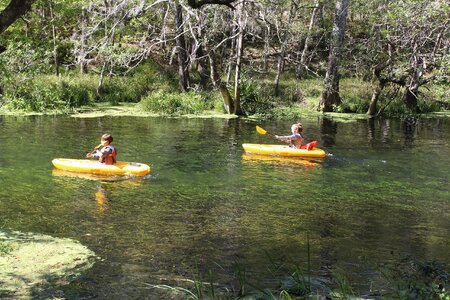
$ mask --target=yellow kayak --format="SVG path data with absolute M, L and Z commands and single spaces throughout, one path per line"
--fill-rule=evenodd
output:
M 106 165 L 99 162 L 95 160 L 79 159 L 73 159 L 57 158 L 52 160 L 52 163 L 55 168 L 68 171 L 84 173 L 101 174 L 128 175 L 144 176 L 150 172 L 150 168 L 148 165 L 140 163 L 119 161 L 112 165 Z
M 314 148 L 310 150 L 304 149 L 300 149 L 292 148 L 288 146 L 284 145 L 255 144 L 243 144 L 242 146 L 247 153 L 259 154 L 264 155 L 270 155 L 288 157 L 294 157 L 317 158 L 322 158 L 326 156 L 326 152 L 323 150 L 318 148 Z

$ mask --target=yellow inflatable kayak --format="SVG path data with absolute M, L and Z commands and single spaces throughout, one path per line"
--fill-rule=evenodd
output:
M 148 165 L 140 163 L 119 161 L 112 165 L 105 165 L 95 160 L 77 159 L 73 159 L 57 158 L 52 160 L 52 163 L 55 168 L 68 171 L 85 173 L 100 174 L 128 175 L 144 176 L 150 172 L 150 168 Z
M 318 148 L 314 148 L 310 150 L 304 149 L 300 149 L 292 148 L 288 146 L 284 145 L 255 144 L 248 144 L 246 143 L 242 145 L 244 149 L 247 153 L 266 155 L 270 155 L 288 157 L 294 157 L 317 158 L 322 158 L 326 156 L 326 152 L 323 150 Z

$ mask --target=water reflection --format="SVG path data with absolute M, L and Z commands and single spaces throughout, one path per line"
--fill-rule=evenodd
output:
M 329 147 L 335 145 L 335 137 L 337 133 L 337 122 L 336 122 L 331 119 L 326 118 L 322 118 L 321 122 L 320 123 L 320 131 L 322 135 L 323 144 L 325 147 Z
M 70 298 L 82 298 L 93 290 L 99 299 L 126 298 L 142 299 L 151 298 L 151 291 L 142 289 L 142 282 L 178 284 L 177 277 L 191 278 L 197 261 L 202 270 L 212 269 L 217 275 L 217 282 L 227 285 L 232 263 L 237 260 L 253 272 L 263 273 L 267 268 L 267 253 L 276 260 L 286 257 L 298 257 L 302 264 L 306 259 L 305 232 L 310 233 L 311 269 L 320 270 L 327 279 L 338 266 L 347 270 L 351 281 L 366 269 L 358 264 L 359 256 L 374 264 L 390 258 L 389 250 L 448 262 L 449 210 L 448 168 L 449 164 L 448 148 L 450 119 L 422 120 L 405 131 L 402 122 L 378 118 L 370 121 L 340 122 L 318 119 L 302 121 L 309 130 L 308 136 L 331 148 L 334 155 L 323 161 L 249 155 L 243 155 L 242 142 L 271 143 L 270 138 L 255 132 L 255 120 L 216 120 L 133 118 L 97 118 L 80 120 L 72 118 L 19 118 L 5 117 L 0 127 L 1 152 L 0 157 L 0 223 L 7 228 L 47 233 L 77 239 L 105 259 L 81 279 L 70 284 L 65 290 Z M 96 141 L 100 132 L 108 128 L 117 135 L 121 158 L 151 162 L 158 174 L 150 184 L 146 184 L 147 178 L 112 177 L 52 170 L 50 161 L 55 157 L 78 157 Z M 291 121 L 261 124 L 270 132 L 289 127 Z M 403 151 L 404 135 L 414 138 L 414 149 Z
M 97 191 L 95 194 L 95 198 L 97 205 L 97 211 L 101 213 L 105 212 L 107 209 L 109 200 L 108 197 L 108 192 L 106 188 L 100 183 L 97 187 Z
M 243 153 L 242 158 L 244 163 L 256 163 L 264 162 L 277 164 L 282 165 L 287 165 L 298 166 L 302 167 L 306 170 L 313 170 L 322 166 L 323 159 L 319 159 L 309 160 L 300 158 L 290 157 L 284 157 L 265 155 L 252 154 L 248 153 Z
M 418 119 L 412 118 L 407 118 L 403 123 L 404 142 L 404 146 L 408 147 L 408 148 L 413 146 L 414 144 L 416 132 L 418 128 L 417 126 L 418 124 Z
M 131 176 L 107 175 L 103 175 L 84 173 L 72 172 L 64 170 L 53 168 L 52 175 L 56 177 L 69 178 L 76 178 L 98 182 L 95 189 L 94 198 L 96 202 L 97 212 L 103 213 L 107 211 L 111 196 L 111 192 L 115 190 L 117 187 L 126 188 L 133 188 L 141 186 L 144 180 L 150 179 L 150 176 L 141 177 Z M 84 187 L 83 182 L 80 182 L 80 187 Z M 64 181 L 59 181 L 65 184 L 70 184 Z M 75 182 L 70 182 L 71 186 Z

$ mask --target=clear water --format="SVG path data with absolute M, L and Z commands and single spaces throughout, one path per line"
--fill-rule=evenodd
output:
M 63 289 L 66 298 L 95 297 L 113 299 L 159 298 L 159 291 L 149 288 L 149 284 L 186 285 L 186 279 L 192 279 L 211 270 L 218 284 L 229 287 L 237 285 L 233 274 L 238 266 L 259 278 L 272 278 L 267 269 L 275 264 L 294 265 L 306 268 L 308 236 L 309 240 L 313 275 L 327 277 L 336 270 L 343 270 L 352 282 L 358 283 L 361 290 L 368 289 L 368 277 L 377 263 L 396 260 L 408 255 L 425 260 L 437 260 L 449 264 L 450 208 L 450 119 L 424 119 L 413 125 L 391 120 L 359 121 L 339 123 L 323 118 L 303 120 L 306 138 L 318 140 L 318 146 L 330 153 L 324 160 L 310 161 L 249 156 L 243 153 L 242 143 L 278 143 L 255 132 L 255 122 L 247 120 L 138 118 L 128 117 L 108 117 L 84 119 L 45 116 L 27 117 L 2 116 L 0 120 L 0 227 L 76 239 L 97 253 L 101 258 L 92 269 Z M 114 136 L 120 160 L 147 163 L 152 167 L 151 175 L 143 178 L 96 178 L 59 173 L 51 169 L 51 160 L 56 157 L 81 158 L 99 142 L 99 138 L 106 131 Z M 269 133 L 289 134 L 290 122 L 268 122 L 261 124 Z

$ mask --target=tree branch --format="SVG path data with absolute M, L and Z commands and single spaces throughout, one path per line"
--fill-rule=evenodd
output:
M 0 13 L 0 34 L 6 30 L 14 21 L 23 15 L 29 10 L 31 9 L 31 6 L 35 0 L 12 0 L 6 8 L 1 12 Z
M 35 0 L 12 0 L 9 4 L 4 10 L 0 12 L 0 34 L 6 30 L 12 23 L 23 15 L 29 10 L 31 9 L 31 6 Z M 6 49 L 4 46 L 0 45 L 0 53 L 4 52 Z
M 237 0 L 189 0 L 187 1 L 189 6 L 195 9 L 201 8 L 202 6 L 211 4 L 224 5 L 234 10 L 236 8 L 231 4 L 233 3 Z

